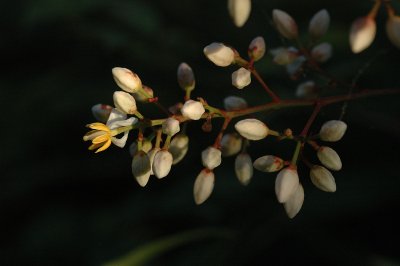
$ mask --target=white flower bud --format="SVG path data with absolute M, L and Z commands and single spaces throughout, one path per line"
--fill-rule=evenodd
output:
M 162 132 L 167 135 L 172 136 L 173 136 L 180 131 L 180 125 L 179 121 L 175 119 L 170 117 L 163 122 L 162 127 Z
M 152 89 L 150 87 L 143 85 L 142 90 L 143 91 L 140 91 L 132 93 L 132 94 L 136 101 L 143 102 L 148 102 L 149 98 L 150 98 L 154 97 L 154 93 Z M 144 94 L 143 92 L 144 90 Z
M 148 152 L 148 156 L 150 161 L 151 169 L 150 174 L 153 175 L 154 175 L 154 172 L 152 168 L 153 168 L 153 164 L 155 156 L 161 149 L 156 147 L 155 147 Z
M 195 86 L 195 79 L 194 74 L 192 69 L 187 63 L 183 62 L 178 67 L 177 73 L 177 77 L 178 83 L 181 88 L 185 90 L 193 90 Z
M 275 24 L 277 29 L 282 36 L 288 39 L 294 39 L 298 37 L 298 30 L 297 25 L 293 18 L 287 13 L 283 11 L 278 9 L 274 9 L 272 14 L 273 20 Z
M 235 133 L 228 133 L 224 135 L 223 136 L 220 143 L 221 147 L 222 156 L 225 157 L 231 156 L 236 154 L 241 150 L 243 141 L 241 136 L 239 134 Z
M 369 47 L 373 41 L 375 37 L 376 33 L 376 24 L 375 19 L 367 16 L 356 19 L 352 24 L 350 29 L 350 33 L 349 37 L 351 49 L 353 53 L 359 53 Z
M 154 159 L 152 165 L 152 170 L 155 176 L 160 179 L 168 175 L 171 169 L 172 164 L 173 160 L 172 154 L 169 151 L 165 150 L 160 150 L 155 154 Z
M 299 179 L 298 174 L 296 169 L 291 168 L 287 167 L 288 168 L 285 168 L 279 172 L 275 181 L 275 191 L 277 198 L 280 203 L 283 203 L 289 200 L 289 199 L 296 191 L 299 184 Z
M 177 164 L 178 163 L 183 159 L 186 154 L 188 150 L 189 144 L 189 138 L 186 134 L 180 133 L 175 136 L 172 140 L 169 147 L 169 152 L 172 154 L 173 158 L 173 165 Z
M 342 167 L 342 163 L 340 158 L 338 154 L 332 148 L 324 146 L 322 146 L 318 149 L 317 153 L 317 156 L 322 164 L 326 167 L 331 170 L 337 171 L 341 169 Z
M 260 157 L 254 161 L 253 165 L 255 169 L 256 169 L 263 172 L 274 172 L 278 171 L 282 169 L 284 165 L 284 161 L 280 158 L 272 155 L 267 155 Z
M 259 36 L 255 38 L 254 38 L 249 45 L 248 49 L 248 53 L 249 57 L 255 61 L 257 61 L 261 59 L 264 55 L 266 51 L 266 47 L 265 42 L 263 37 Z
M 151 168 L 149 156 L 148 158 L 147 154 L 143 151 L 138 151 L 133 158 L 132 163 L 132 172 L 136 180 L 139 184 L 140 186 L 145 187 L 148 182 L 150 175 Z
M 332 55 L 332 45 L 328 43 L 324 42 L 326 43 L 322 43 L 316 46 L 312 49 L 311 54 L 312 58 L 318 62 L 320 62 L 322 63 L 327 61 Z
M 236 157 L 235 162 L 235 172 L 238 179 L 242 185 L 247 185 L 250 181 L 253 175 L 253 169 L 251 157 L 246 153 L 241 153 Z
M 247 86 L 251 83 L 251 72 L 248 70 L 242 67 L 236 71 L 233 72 L 231 76 L 232 81 L 232 85 L 239 89 L 242 89 Z
M 311 99 L 313 99 L 317 97 L 318 95 L 318 89 L 314 81 L 307 81 L 298 85 L 298 86 L 296 90 L 296 96 L 300 98 Z
M 232 111 L 244 109 L 248 107 L 246 100 L 240 97 L 234 96 L 226 96 L 228 97 L 224 98 L 224 106 L 225 110 L 230 111 Z
M 221 151 L 211 146 L 210 145 L 207 149 L 203 150 L 201 155 L 202 159 L 202 162 L 203 166 L 211 170 L 212 170 L 217 167 L 221 164 Z
M 329 26 L 330 21 L 330 17 L 329 14 L 326 9 L 322 9 L 315 14 L 310 21 L 309 26 L 309 33 L 313 39 L 318 39 L 322 37 L 326 32 Z
M 324 123 L 321 128 L 319 134 L 320 139 L 324 141 L 333 142 L 339 141 L 342 138 L 345 133 L 347 129 L 347 124 L 342 121 L 338 120 L 331 120 Z
M 304 200 L 304 191 L 303 187 L 299 182 L 299 184 L 296 190 L 292 196 L 284 203 L 284 207 L 287 214 L 289 218 L 293 218 L 297 215 L 301 208 L 303 204 Z
M 202 204 L 204 201 L 208 199 L 211 194 L 213 190 L 214 186 L 215 177 L 213 172 L 207 169 L 203 169 L 197 177 L 194 184 L 194 188 L 193 191 L 195 203 L 198 205 Z
M 113 95 L 114 104 L 117 109 L 122 112 L 126 114 L 133 114 L 137 111 L 136 102 L 133 96 L 130 94 L 123 91 L 115 91 Z
M 142 88 L 142 84 L 140 79 L 138 75 L 134 73 L 130 70 L 126 68 L 116 67 L 115 66 L 112 70 L 113 77 L 118 86 L 123 90 L 127 92 L 132 93 L 136 92 Z
M 278 48 L 271 51 L 271 53 L 273 56 L 273 62 L 279 65 L 286 65 L 290 64 L 295 61 L 298 57 L 298 50 L 294 48 L 290 47 L 291 48 Z
M 394 45 L 398 48 L 400 48 L 400 16 L 390 15 L 386 23 L 386 32 L 389 39 L 392 43 Z
M 234 53 L 232 49 L 228 47 L 221 43 L 214 42 L 204 48 L 203 51 L 207 58 L 216 65 L 219 66 L 224 67 L 228 66 L 232 64 L 234 60 Z
M 269 129 L 268 128 L 264 123 L 259 120 L 255 119 L 245 119 L 240 121 L 235 124 L 235 128 L 239 133 L 242 136 L 250 140 L 260 140 L 266 137 L 267 137 Z
M 201 102 L 192 100 L 189 100 L 185 102 L 181 109 L 181 112 L 183 116 L 192 120 L 199 120 L 205 111 L 205 110 Z
M 152 149 L 152 144 L 150 140 L 143 140 L 142 145 L 142 150 L 147 153 Z M 131 156 L 133 156 L 138 152 L 137 147 L 138 149 L 138 145 L 137 141 L 134 141 L 129 147 L 129 152 Z
M 231 17 L 234 23 L 237 27 L 242 27 L 246 22 L 249 17 L 251 10 L 251 0 L 228 0 L 228 10 Z
M 335 180 L 333 176 L 330 171 L 325 168 L 325 167 L 317 165 L 314 165 L 311 169 L 310 173 L 310 177 L 313 184 L 318 188 L 323 191 L 328 192 L 335 192 L 336 190 L 336 185 Z
M 104 123 L 106 123 L 108 119 L 113 108 L 112 106 L 104 104 L 95 104 L 91 109 L 93 115 L 97 121 Z

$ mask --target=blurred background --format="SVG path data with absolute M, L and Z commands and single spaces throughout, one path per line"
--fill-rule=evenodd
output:
M 399 168 L 400 127 L 399 95 L 362 99 L 350 103 L 344 119 L 349 126 L 345 138 L 331 145 L 341 156 L 344 166 L 342 171 L 335 173 L 337 193 L 325 193 L 315 189 L 308 177 L 308 170 L 302 166 L 298 170 L 305 189 L 305 202 L 301 211 L 293 220 L 288 219 L 283 208 L 275 199 L 274 188 L 275 175 L 256 172 L 251 183 L 246 187 L 241 186 L 234 175 L 233 158 L 224 158 L 222 166 L 216 169 L 216 182 L 213 194 L 201 207 L 194 204 L 192 193 L 194 180 L 201 168 L 200 152 L 214 141 L 220 122 L 213 123 L 214 131 L 208 134 L 201 131 L 201 122 L 189 123 L 188 130 L 191 140 L 188 156 L 162 180 L 151 179 L 145 189 L 138 186 L 131 173 L 131 158 L 127 149 L 113 147 L 98 155 L 88 150 L 81 137 L 87 132 L 85 125 L 94 121 L 90 109 L 96 103 L 112 104 L 112 94 L 117 88 L 111 76 L 111 68 L 115 66 L 127 67 L 139 74 L 144 84 L 152 87 L 162 103 L 168 106 L 182 99 L 183 94 L 176 81 L 176 69 L 180 62 L 187 62 L 195 72 L 196 88 L 192 95 L 205 97 L 211 105 L 222 107 L 222 99 L 229 94 L 245 97 L 252 106 L 269 100 L 257 82 L 240 91 L 231 86 L 230 75 L 235 67 L 217 68 L 203 56 L 202 48 L 212 42 L 220 41 L 231 45 L 244 55 L 251 40 L 260 35 L 264 37 L 268 48 L 282 46 L 282 41 L 271 25 L 271 11 L 275 8 L 284 9 L 296 19 L 305 39 L 309 20 L 313 14 L 325 7 L 331 14 L 331 26 L 323 41 L 332 42 L 335 56 L 323 67 L 342 80 L 351 80 L 358 70 L 374 59 L 359 80 L 360 87 L 375 89 L 400 87 L 399 69 L 400 51 L 394 48 L 387 39 L 384 29 L 386 15 L 383 10 L 379 13 L 377 38 L 371 47 L 359 55 L 351 54 L 348 42 L 348 31 L 352 20 L 368 13 L 373 1 L 312 0 L 292 1 L 254 1 L 251 17 L 243 28 L 235 28 L 228 14 L 225 1 L 141 0 L 90 0 L 76 1 L 27 0 L 5 2 L 0 17 L 0 49 L 2 69 L 0 76 L 0 99 L 3 112 L 1 116 L 0 181 L 0 265 L 101 265 L 112 261 L 116 265 L 139 265 L 140 260 L 146 265 L 400 265 L 399 240 L 400 180 Z M 291 81 L 283 68 L 272 64 L 269 55 L 256 65 L 269 85 L 285 98 L 293 97 L 298 81 Z M 272 129 L 281 130 L 290 127 L 296 132 L 301 131 L 312 108 L 294 108 L 257 116 L 266 121 Z M 253 159 L 266 154 L 275 154 L 289 159 L 294 146 L 288 142 L 277 143 L 269 138 L 262 146 L 255 142 L 248 150 Z M 338 118 L 342 107 L 338 104 L 324 108 L 311 130 L 316 132 L 324 121 Z M 140 106 L 140 111 L 150 116 L 161 117 L 153 106 Z M 400 12 L 400 5 L 395 2 L 396 11 Z M 310 153 L 311 159 L 316 162 L 315 154 Z

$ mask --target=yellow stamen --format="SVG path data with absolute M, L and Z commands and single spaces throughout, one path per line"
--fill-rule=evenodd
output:
M 97 150 L 94 152 L 96 153 L 106 150 L 111 144 L 111 139 L 108 139 L 106 143 L 101 147 Z
M 99 136 L 98 136 L 92 140 L 93 145 L 94 144 L 103 143 L 109 140 L 112 137 L 108 134 L 104 134 Z

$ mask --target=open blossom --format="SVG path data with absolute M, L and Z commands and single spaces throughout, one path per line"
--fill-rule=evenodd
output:
M 231 17 L 234 23 L 237 27 L 242 27 L 246 22 L 249 17 L 251 10 L 251 0 L 228 0 L 228 10 Z
M 98 149 L 94 152 L 97 153 L 103 151 L 109 147 L 112 143 L 119 147 L 124 147 L 127 140 L 128 135 L 128 131 L 124 132 L 121 138 L 116 137 L 119 133 L 116 129 L 121 127 L 130 126 L 138 122 L 137 118 L 132 117 L 126 120 L 126 115 L 122 113 L 115 109 L 114 108 L 110 114 L 106 125 L 98 122 L 86 125 L 92 130 L 85 134 L 83 138 L 84 141 L 92 141 L 92 144 L 89 148 L 89 150 L 93 150 Z
M 207 58 L 216 65 L 218 66 L 225 67 L 231 65 L 234 61 L 234 53 L 232 49 L 228 47 L 221 43 L 214 42 L 204 48 L 203 51 Z
M 130 93 L 133 93 L 138 91 L 142 88 L 142 84 L 140 79 L 138 75 L 134 73 L 130 70 L 126 68 L 118 67 L 114 67 L 112 70 L 113 77 L 118 86 L 123 90 Z

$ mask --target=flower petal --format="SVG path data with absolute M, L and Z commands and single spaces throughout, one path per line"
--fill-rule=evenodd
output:
M 113 144 L 121 148 L 123 148 L 125 146 L 128 136 L 128 132 L 124 132 L 124 135 L 120 138 L 112 137 L 111 140 Z
M 115 108 L 113 108 L 108 119 L 106 124 L 110 127 L 111 124 L 117 121 L 123 120 L 126 119 L 127 115 L 119 111 Z
M 131 118 L 124 120 L 118 120 L 108 123 L 110 129 L 112 130 L 120 127 L 129 126 L 138 122 L 138 119 L 134 117 L 131 117 Z

